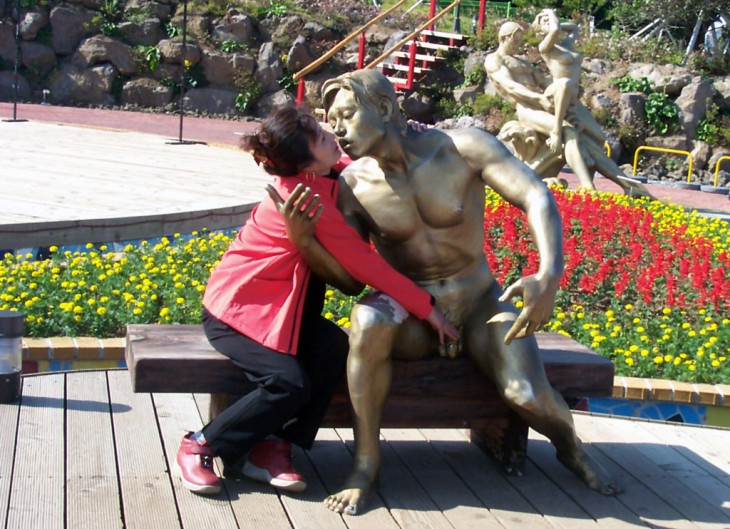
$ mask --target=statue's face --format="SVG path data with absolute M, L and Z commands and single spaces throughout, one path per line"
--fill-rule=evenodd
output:
M 514 31 L 506 41 L 507 49 L 508 54 L 514 54 L 519 51 L 523 41 L 523 32 L 519 30 Z
M 358 103 L 351 90 L 342 89 L 337 92 L 328 113 L 328 121 L 334 132 L 343 150 L 354 159 L 366 156 L 372 152 L 385 134 L 385 125 L 382 118 L 375 105 Z

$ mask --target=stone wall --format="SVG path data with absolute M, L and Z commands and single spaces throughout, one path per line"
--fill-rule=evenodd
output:
M 292 16 L 259 21 L 249 14 L 231 9 L 221 17 L 186 12 L 186 44 L 183 50 L 183 4 L 170 0 L 88 0 L 53 1 L 22 10 L 18 19 L 14 6 L 6 0 L 0 1 L 0 100 L 12 101 L 15 96 L 16 20 L 19 34 L 19 63 L 18 100 L 66 105 L 168 109 L 178 108 L 183 69 L 187 88 L 184 101 L 185 110 L 211 114 L 245 114 L 264 115 L 273 106 L 291 100 L 291 92 L 282 88 L 290 74 L 307 65 L 325 49 L 344 37 L 338 33 L 321 25 Z M 319 86 L 316 73 L 308 79 L 307 92 L 316 94 Z

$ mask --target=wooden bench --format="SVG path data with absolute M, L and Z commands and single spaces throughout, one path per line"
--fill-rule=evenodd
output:
M 473 442 L 479 446 L 509 474 L 518 475 L 523 471 L 527 441 L 528 425 L 504 404 L 492 383 L 479 372 L 468 358 L 447 359 L 437 357 L 428 360 L 394 362 L 392 386 L 381 426 L 389 428 L 468 428 Z M 126 361 L 130 373 L 133 391 L 164 393 L 211 393 L 211 416 L 215 416 L 234 396 L 242 394 L 250 384 L 239 369 L 226 357 L 212 349 L 199 325 L 135 325 L 127 326 Z M 614 367 L 611 362 L 569 338 L 555 333 L 539 333 L 537 337 L 543 363 L 550 382 L 572 407 L 584 397 L 608 397 L 612 395 Z M 344 379 L 331 402 L 323 427 L 351 427 L 349 399 Z

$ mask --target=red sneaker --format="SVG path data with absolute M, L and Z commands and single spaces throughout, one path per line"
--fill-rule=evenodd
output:
M 206 444 L 201 445 L 196 441 L 190 438 L 191 432 L 184 436 L 177 454 L 176 460 L 180 471 L 182 482 L 185 487 L 195 493 L 210 495 L 217 494 L 221 489 L 221 480 L 215 473 L 213 469 L 213 460 L 215 454 L 212 448 Z
M 291 443 L 272 439 L 267 439 L 256 445 L 250 452 L 242 470 L 243 475 L 255 480 L 270 484 L 275 487 L 295 492 L 304 491 L 307 485 L 304 477 L 293 468 L 292 464 Z

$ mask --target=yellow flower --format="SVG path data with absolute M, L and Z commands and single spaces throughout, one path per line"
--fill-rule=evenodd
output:
M 160 310 L 159 315 L 162 317 L 168 316 L 170 312 L 168 308 L 166 307 L 164 307 Z
M 53 245 L 49 247 L 49 251 L 52 253 L 56 253 L 58 250 L 58 246 Z
M 98 307 L 96 311 L 98 315 L 104 315 L 107 313 L 107 309 L 104 307 Z
M 175 299 L 177 304 L 181 304 L 185 303 L 185 299 L 183 297 L 179 297 Z

